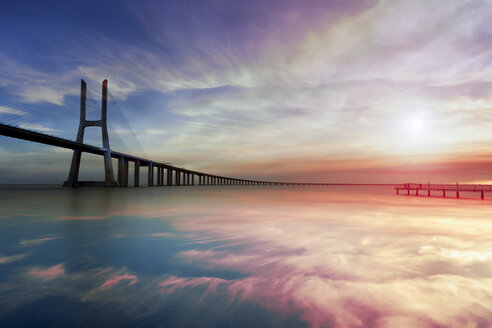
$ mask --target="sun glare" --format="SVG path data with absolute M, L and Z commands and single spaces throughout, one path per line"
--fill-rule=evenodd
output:
M 424 128 L 425 124 L 424 120 L 420 117 L 414 117 L 410 119 L 409 124 L 410 129 L 414 131 L 420 131 Z

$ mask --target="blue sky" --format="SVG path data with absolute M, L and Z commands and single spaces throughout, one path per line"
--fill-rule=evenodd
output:
M 189 168 L 222 174 L 289 180 L 397 182 L 404 179 L 434 178 L 440 181 L 485 181 L 492 165 L 488 143 L 492 136 L 488 126 L 492 101 L 491 7 L 489 1 L 163 1 L 65 2 L 3 1 L 0 8 L 0 121 L 8 121 L 75 139 L 80 79 L 85 79 L 97 103 L 102 79 L 108 79 L 111 92 L 149 157 Z M 57 182 L 68 172 L 69 152 L 0 138 L 0 179 L 11 181 L 23 171 L 21 181 L 39 175 L 27 163 L 41 163 L 50 169 L 43 180 Z M 116 126 L 122 139 L 127 138 L 124 128 Z M 464 173 L 467 167 L 475 171 Z

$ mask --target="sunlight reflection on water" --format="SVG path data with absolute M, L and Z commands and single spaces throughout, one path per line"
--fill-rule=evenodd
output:
M 490 220 L 492 201 L 395 196 L 391 187 L 174 187 L 167 188 L 67 189 L 56 187 L 10 187 L 0 188 L 0 264 L 1 292 L 0 325 L 48 326 L 87 325 L 216 327 L 220 326 L 365 327 L 489 327 L 492 323 L 492 224 Z

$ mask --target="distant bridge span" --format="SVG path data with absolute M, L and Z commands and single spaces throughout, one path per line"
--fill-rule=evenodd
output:
M 94 121 L 86 120 L 86 97 L 87 89 L 85 81 L 81 80 L 80 115 L 79 128 L 76 141 L 61 138 L 5 124 L 0 123 L 0 135 L 73 150 L 73 157 L 68 179 L 63 185 L 69 187 L 86 186 L 127 187 L 129 184 L 128 180 L 129 162 L 134 162 L 134 186 L 139 187 L 140 166 L 148 167 L 148 186 L 164 186 L 195 185 L 195 178 L 198 177 L 198 185 L 325 185 L 320 183 L 298 183 L 263 181 L 220 176 L 186 169 L 119 152 L 110 150 L 107 128 L 107 79 L 102 82 L 102 94 L 101 119 Z M 78 181 L 81 156 L 83 152 L 104 156 L 105 182 Z M 102 148 L 83 143 L 85 127 L 100 127 L 102 131 Z M 114 177 L 111 158 L 116 158 L 118 162 L 118 176 L 116 181 Z M 157 170 L 157 178 L 154 177 L 154 170 Z

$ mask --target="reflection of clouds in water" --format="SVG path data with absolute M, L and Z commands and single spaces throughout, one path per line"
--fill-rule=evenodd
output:
M 122 273 L 124 274 L 115 274 L 113 275 L 109 278 L 101 285 L 99 289 L 101 290 L 105 290 L 113 288 L 116 285 L 121 281 L 125 280 L 129 280 L 127 286 L 131 286 L 137 283 L 139 281 L 138 280 L 137 276 L 126 273 Z
M 4 256 L 1 252 L 0 255 L 0 264 L 3 264 L 12 262 L 23 259 L 29 256 L 29 254 L 19 254 L 7 256 Z
M 182 278 L 173 276 L 165 279 L 158 284 L 161 289 L 161 293 L 165 294 L 169 294 L 174 292 L 178 288 L 206 286 L 208 291 L 216 291 L 218 285 L 223 284 L 227 284 L 229 281 L 219 278 L 206 277 L 192 278 Z
M 47 237 L 38 238 L 34 239 L 22 240 L 18 243 L 22 246 L 37 246 L 45 243 L 49 241 L 59 239 L 64 237 L 58 236 L 49 236 Z
M 59 217 L 57 220 L 67 221 L 76 220 L 99 220 L 106 219 L 109 217 L 107 216 L 61 216 L 63 217 Z
M 301 317 L 313 327 L 339 326 L 344 327 L 419 327 L 431 327 L 440 325 L 450 327 L 461 327 L 465 324 L 485 322 L 490 318 L 490 310 L 486 304 L 476 303 L 477 299 L 486 298 L 491 291 L 489 286 L 490 280 L 477 284 L 474 280 L 448 276 L 436 276 L 429 280 L 425 278 L 395 281 L 385 283 L 355 282 L 329 279 L 299 274 L 248 278 L 228 281 L 223 279 L 206 277 L 192 278 L 169 277 L 160 283 L 162 293 L 174 293 L 180 288 L 193 288 L 205 286 L 204 295 L 212 295 L 220 293 L 227 293 L 233 301 L 252 301 L 260 304 L 267 309 L 285 314 L 301 312 Z
M 38 278 L 44 280 L 50 280 L 63 276 L 65 273 L 64 265 L 62 262 L 61 264 L 55 265 L 51 267 L 45 268 L 41 268 L 39 267 L 30 269 L 27 274 L 32 277 Z
M 492 273 L 490 206 L 487 202 L 404 197 L 323 191 L 273 191 L 258 189 L 248 191 L 218 191 L 196 203 L 178 192 L 164 204 L 160 194 L 137 205 L 126 206 L 125 202 L 116 202 L 105 212 L 112 220 L 53 221 L 53 217 L 77 215 L 68 212 L 47 217 L 46 229 L 35 239 L 12 239 L 14 246 L 40 245 L 61 235 L 76 248 L 79 256 L 59 260 L 67 246 L 52 243 L 28 250 L 34 262 L 26 268 L 23 261 L 15 262 L 12 273 L 4 276 L 0 291 L 12 308 L 58 294 L 77 300 L 78 318 L 94 313 L 121 318 L 142 322 L 181 326 L 225 326 L 243 322 L 243 326 L 258 326 L 258 322 L 247 321 L 256 318 L 266 326 L 265 318 L 275 317 L 278 327 L 295 318 L 314 327 L 336 326 L 345 327 L 488 327 L 492 321 Z M 0 257 L 0 263 L 20 259 L 16 248 Z M 57 226 L 59 235 L 48 235 Z M 268 316 L 258 316 L 261 311 L 268 312 Z M 231 316 L 233 321 L 220 321 Z M 0 316 L 8 310 L 0 309 Z M 101 213 L 88 213 L 95 217 Z
M 419 206 L 394 206 L 398 199 L 381 206 L 355 206 L 351 208 L 319 204 L 308 208 L 289 205 L 274 207 L 263 204 L 253 209 L 248 207 L 229 210 L 212 209 L 199 218 L 195 217 L 174 222 L 174 227 L 179 230 L 213 233 L 218 240 L 243 240 L 243 247 L 196 249 L 181 252 L 181 257 L 192 263 L 218 270 L 233 270 L 250 274 L 247 278 L 225 280 L 212 277 L 197 277 L 191 278 L 169 277 L 160 283 L 163 291 L 176 293 L 178 289 L 205 285 L 207 293 L 213 293 L 220 286 L 234 299 L 258 302 L 267 308 L 282 312 L 301 311 L 303 319 L 316 328 L 328 325 L 388 327 L 392 326 L 415 327 L 482 325 L 492 320 L 492 243 L 489 237 L 492 227 L 486 220 L 487 207 L 476 207 L 475 203 L 466 204 L 457 209 L 439 200 L 422 200 Z

